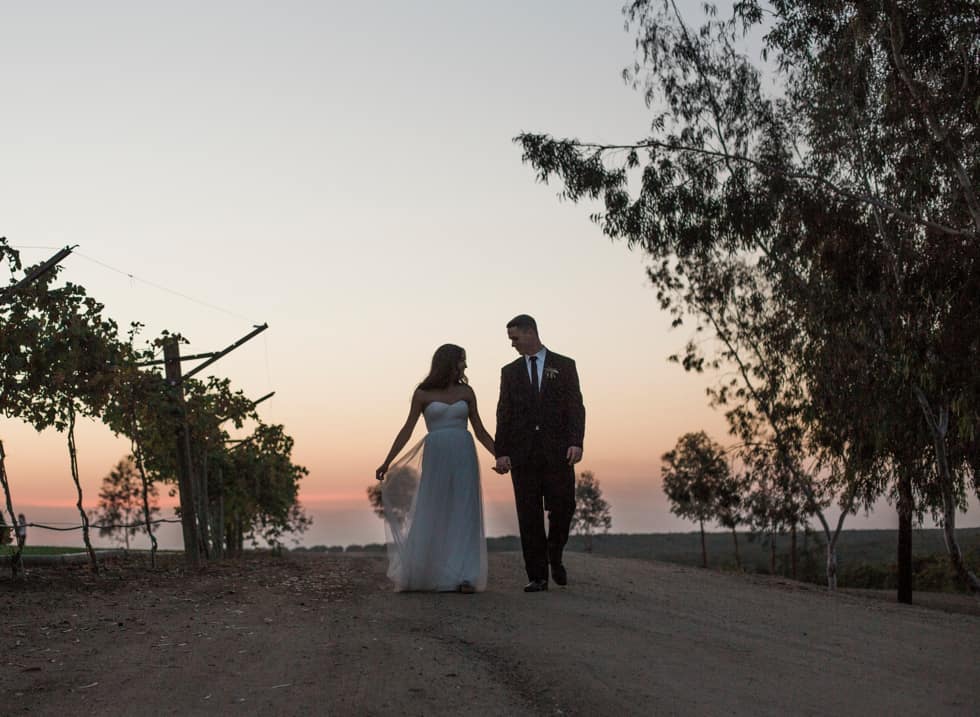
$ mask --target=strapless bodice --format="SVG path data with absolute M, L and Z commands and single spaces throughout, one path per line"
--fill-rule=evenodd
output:
M 430 432 L 449 429 L 467 430 L 468 404 L 465 400 L 460 400 L 450 404 L 439 401 L 430 402 L 425 408 L 423 412 L 427 429 Z

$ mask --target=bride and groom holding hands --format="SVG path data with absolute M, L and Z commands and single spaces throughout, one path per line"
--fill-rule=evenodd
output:
M 451 344 L 439 347 L 433 357 L 430 372 L 413 393 L 409 415 L 375 477 L 381 481 L 389 563 L 388 575 L 398 591 L 484 591 L 487 581 L 487 559 L 479 469 L 474 441 L 466 426 L 469 421 L 478 440 L 495 458 L 494 472 L 511 475 L 528 584 L 524 592 L 547 591 L 550 577 L 558 585 L 566 585 L 568 577 L 562 558 L 575 508 L 575 464 L 581 460 L 586 415 L 574 361 L 542 346 L 534 318 L 521 314 L 506 324 L 508 339 L 521 357 L 502 368 L 495 437 L 491 437 L 480 419 L 476 397 L 465 378 L 466 356 L 464 349 Z M 395 462 L 422 415 L 428 431 L 424 439 Z

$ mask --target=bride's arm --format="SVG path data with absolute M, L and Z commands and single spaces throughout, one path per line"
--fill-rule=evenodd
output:
M 405 423 L 395 438 L 390 450 L 382 465 L 376 470 L 376 480 L 382 480 L 387 472 L 391 462 L 406 445 L 412 434 L 422 411 L 422 400 L 420 395 L 420 391 L 416 390 L 412 397 L 410 411 Z
M 475 393 L 469 386 L 467 402 L 469 407 L 469 419 L 477 439 L 493 456 L 494 454 L 494 443 L 492 438 L 483 425 L 477 409 L 477 403 Z

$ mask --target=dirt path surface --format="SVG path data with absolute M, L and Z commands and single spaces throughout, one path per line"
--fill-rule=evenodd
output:
M 389 593 L 382 556 L 308 555 L 226 562 L 194 575 L 174 568 L 153 573 L 121 564 L 94 579 L 81 568 L 34 569 L 25 584 L 0 580 L 2 667 L 0 674 L 0 714 L 22 715 L 457 715 L 977 714 L 980 703 L 980 617 L 886 603 L 784 582 L 709 572 L 658 563 L 569 554 L 570 587 L 525 595 L 519 554 L 492 552 L 490 590 L 479 595 Z

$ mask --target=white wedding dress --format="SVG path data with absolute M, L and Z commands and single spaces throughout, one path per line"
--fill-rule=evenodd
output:
M 451 404 L 437 401 L 428 404 L 422 413 L 429 433 L 389 469 L 382 487 L 382 493 L 389 562 L 388 576 L 394 582 L 395 591 L 454 591 L 467 582 L 477 591 L 485 590 L 487 580 L 487 559 L 480 477 L 474 440 L 467 430 L 468 404 L 461 400 Z

